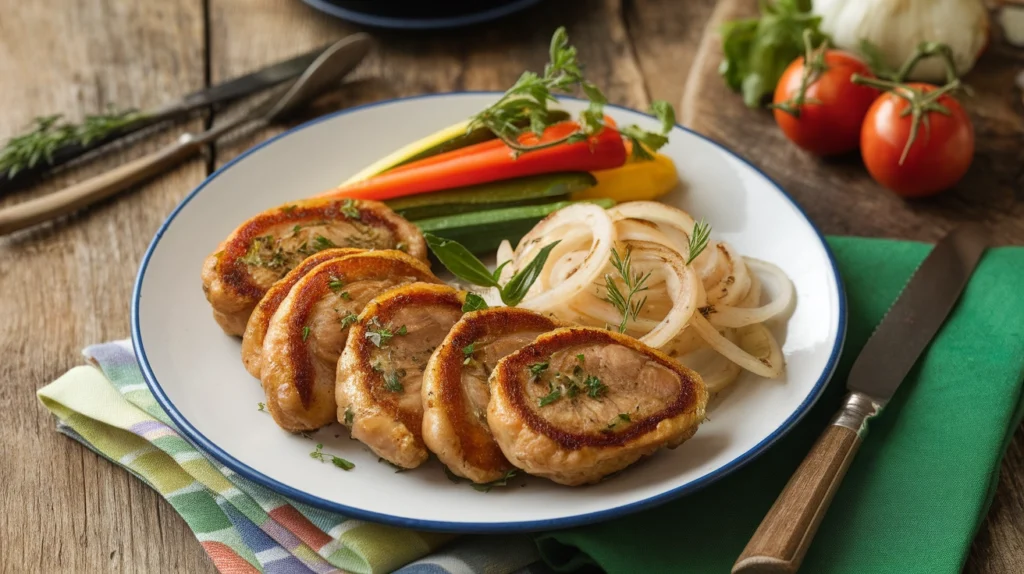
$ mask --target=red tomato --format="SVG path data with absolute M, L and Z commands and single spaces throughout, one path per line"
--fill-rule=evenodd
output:
M 854 55 L 838 50 L 827 50 L 824 55 L 825 68 L 807 88 L 804 103 L 799 106 L 799 118 L 778 107 L 773 110 L 776 122 L 788 138 L 801 148 L 817 155 L 832 155 L 851 151 L 857 148 L 860 137 L 861 125 L 868 109 L 879 94 L 877 89 L 855 84 L 849 80 L 854 73 L 873 78 L 868 66 Z M 805 68 L 805 58 L 801 57 L 791 63 L 782 75 L 774 94 L 773 103 L 777 106 L 794 100 L 799 93 Z
M 907 99 L 890 92 L 879 97 L 868 112 L 861 131 L 861 151 L 866 166 L 872 177 L 882 185 L 904 197 L 920 197 L 934 194 L 954 185 L 966 174 L 973 157 L 975 144 L 973 128 L 969 117 L 957 100 L 945 93 L 935 103 L 947 109 L 950 115 L 928 110 L 921 117 L 927 117 L 927 125 L 923 120 L 919 125 L 916 138 L 901 162 L 912 128 L 912 114 L 902 115 L 912 105 Z M 939 88 L 930 84 L 912 83 L 908 87 L 917 88 L 925 95 Z

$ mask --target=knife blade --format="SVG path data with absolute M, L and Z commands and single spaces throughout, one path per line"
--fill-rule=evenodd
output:
M 224 82 L 214 86 L 187 94 L 178 101 L 159 109 L 178 110 L 185 112 L 212 105 L 222 103 L 250 95 L 298 76 L 332 43 L 317 48 L 311 51 L 242 76 Z
M 881 412 L 944 323 L 970 278 L 988 244 L 987 234 L 979 225 L 969 224 L 956 229 L 939 241 L 918 268 L 868 340 L 855 361 L 847 380 L 848 394 L 841 409 L 788 482 L 732 568 L 733 574 L 788 573 L 796 572 L 831 501 L 867 431 L 869 422 Z
M 919 267 L 865 345 L 856 359 L 847 379 L 847 389 L 869 396 L 882 406 L 889 400 L 948 316 L 988 244 L 984 230 L 976 225 L 966 225 L 949 234 L 936 245 Z
M 33 166 L 18 170 L 12 175 L 5 169 L 0 169 L 0 192 L 12 191 L 35 181 L 40 175 L 96 149 L 161 122 L 179 118 L 204 107 L 224 103 L 250 95 L 297 77 L 330 45 L 325 45 L 314 50 L 214 86 L 190 93 L 176 101 L 139 113 L 138 119 L 87 143 L 72 141 L 58 146 L 49 156 L 47 161 L 40 161 Z

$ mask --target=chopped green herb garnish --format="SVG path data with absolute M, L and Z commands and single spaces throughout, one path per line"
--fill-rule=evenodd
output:
M 508 480 L 516 476 L 517 472 L 517 469 L 513 469 L 508 471 L 505 475 L 500 478 L 490 482 L 484 483 L 473 483 L 472 486 L 475 490 L 482 492 L 489 492 L 493 487 L 500 486 L 507 486 Z
M 334 465 L 335 466 L 344 470 L 349 471 L 355 467 L 354 463 L 340 457 L 332 455 L 331 460 Z
M 265 404 L 262 402 L 258 402 L 258 411 L 263 412 L 265 412 L 266 411 Z
M 474 293 L 467 293 L 462 309 L 463 313 L 480 310 L 485 310 L 489 308 L 485 300 L 480 296 Z
M 562 398 L 562 388 L 554 388 L 553 384 L 549 383 L 549 387 L 550 393 L 540 398 L 538 402 L 539 406 L 542 407 L 546 406 Z
M 407 335 L 408 331 L 406 326 L 402 324 L 399 328 L 395 333 L 396 335 L 401 336 Z
M 358 320 L 358 316 L 354 313 L 350 313 L 341 318 L 341 330 L 349 327 L 353 324 Z
M 354 413 L 352 410 L 351 406 L 347 406 L 344 413 L 344 424 L 348 426 L 352 425 L 354 421 Z
M 350 219 L 361 220 L 361 214 L 354 201 L 350 199 L 346 199 L 341 204 L 340 211 L 346 218 Z
M 395 245 L 395 249 L 404 252 L 406 252 L 408 248 L 407 244 L 404 242 L 399 242 Z
M 576 355 L 577 360 L 581 366 L 585 364 L 585 358 L 584 354 L 581 353 Z
M 373 317 L 368 323 L 365 337 L 372 342 L 375 346 L 379 348 L 385 345 L 395 334 L 389 329 L 382 326 L 377 317 Z
M 324 249 L 338 247 L 335 243 L 329 239 L 319 234 L 314 237 L 314 246 L 317 251 L 324 250 Z
M 539 380 L 542 375 L 544 371 L 548 370 L 549 366 L 549 362 L 545 361 L 544 362 L 540 362 L 529 365 L 529 369 L 531 374 L 531 380 L 535 381 Z
M 404 369 L 399 369 L 390 373 L 385 376 L 385 387 L 388 391 L 397 393 L 404 391 L 404 387 L 400 379 L 405 376 L 406 372 Z
M 279 269 L 286 266 L 287 263 L 283 249 L 279 247 L 275 247 L 275 239 L 273 235 L 267 235 L 254 238 L 245 255 L 238 259 L 243 263 L 249 265 L 273 269 Z
M 459 484 L 466 481 L 471 483 L 472 488 L 480 492 L 489 492 L 493 487 L 500 486 L 507 486 L 507 481 L 517 475 L 517 469 L 510 470 L 505 475 L 498 479 L 487 483 L 474 483 L 456 475 L 446 466 L 444 469 L 446 476 L 452 483 Z
M 286 214 L 290 214 L 295 211 L 295 210 L 297 206 L 293 205 L 289 205 L 281 208 L 281 211 Z
M 329 278 L 328 286 L 330 290 L 336 294 L 340 293 L 344 286 L 344 282 L 336 276 L 332 275 Z
M 309 456 L 314 459 L 324 462 L 328 461 L 327 457 L 330 457 L 330 461 L 337 467 L 347 471 L 355 467 L 353 463 L 335 455 L 331 455 L 322 451 L 323 446 L 322 443 L 318 443 L 314 451 L 310 452 Z
M 294 233 L 298 233 L 302 228 L 302 226 L 298 224 L 297 224 L 293 227 L 292 232 Z
M 462 352 L 464 356 L 463 365 L 468 365 L 471 363 L 475 349 L 475 342 L 463 347 Z
M 584 381 L 583 383 L 587 390 L 587 395 L 592 398 L 598 398 L 607 393 L 607 386 L 601 382 L 599 378 L 593 375 L 589 375 Z
M 309 326 L 304 326 L 302 332 L 302 338 L 303 342 L 305 342 L 309 336 L 311 330 Z
M 630 414 L 625 413 L 619 413 L 617 417 L 610 422 L 603 430 L 606 432 L 610 432 L 611 431 L 623 423 L 631 422 Z

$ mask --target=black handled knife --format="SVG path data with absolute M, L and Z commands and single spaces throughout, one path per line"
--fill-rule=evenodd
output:
M 178 100 L 150 110 L 93 116 L 78 128 L 82 134 L 77 136 L 64 131 L 59 116 L 37 119 L 35 129 L 23 135 L 12 137 L 0 151 L 0 193 L 10 191 L 31 183 L 50 170 L 114 141 L 159 123 L 184 117 L 196 110 L 238 99 L 258 92 L 295 78 L 305 70 L 328 46 L 324 46 L 317 49 L 220 84 L 188 94 Z M 52 147 L 52 142 L 58 142 L 57 147 Z

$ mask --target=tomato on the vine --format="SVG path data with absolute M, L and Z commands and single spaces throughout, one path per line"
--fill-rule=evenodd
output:
M 856 149 L 860 140 L 861 126 L 867 111 L 878 96 L 877 89 L 851 83 L 852 74 L 873 77 L 868 65 L 852 54 L 838 50 L 828 50 L 823 47 L 809 52 L 806 56 L 794 60 L 783 73 L 774 93 L 773 104 L 775 120 L 786 136 L 798 146 L 817 155 L 831 155 L 848 152 Z
M 863 123 L 860 140 L 862 156 L 869 173 L 877 182 L 904 197 L 920 197 L 934 194 L 955 185 L 967 172 L 973 157 L 975 144 L 973 128 L 969 117 L 958 101 L 948 94 L 948 89 L 922 83 L 909 83 L 895 88 L 879 97 L 871 107 Z

